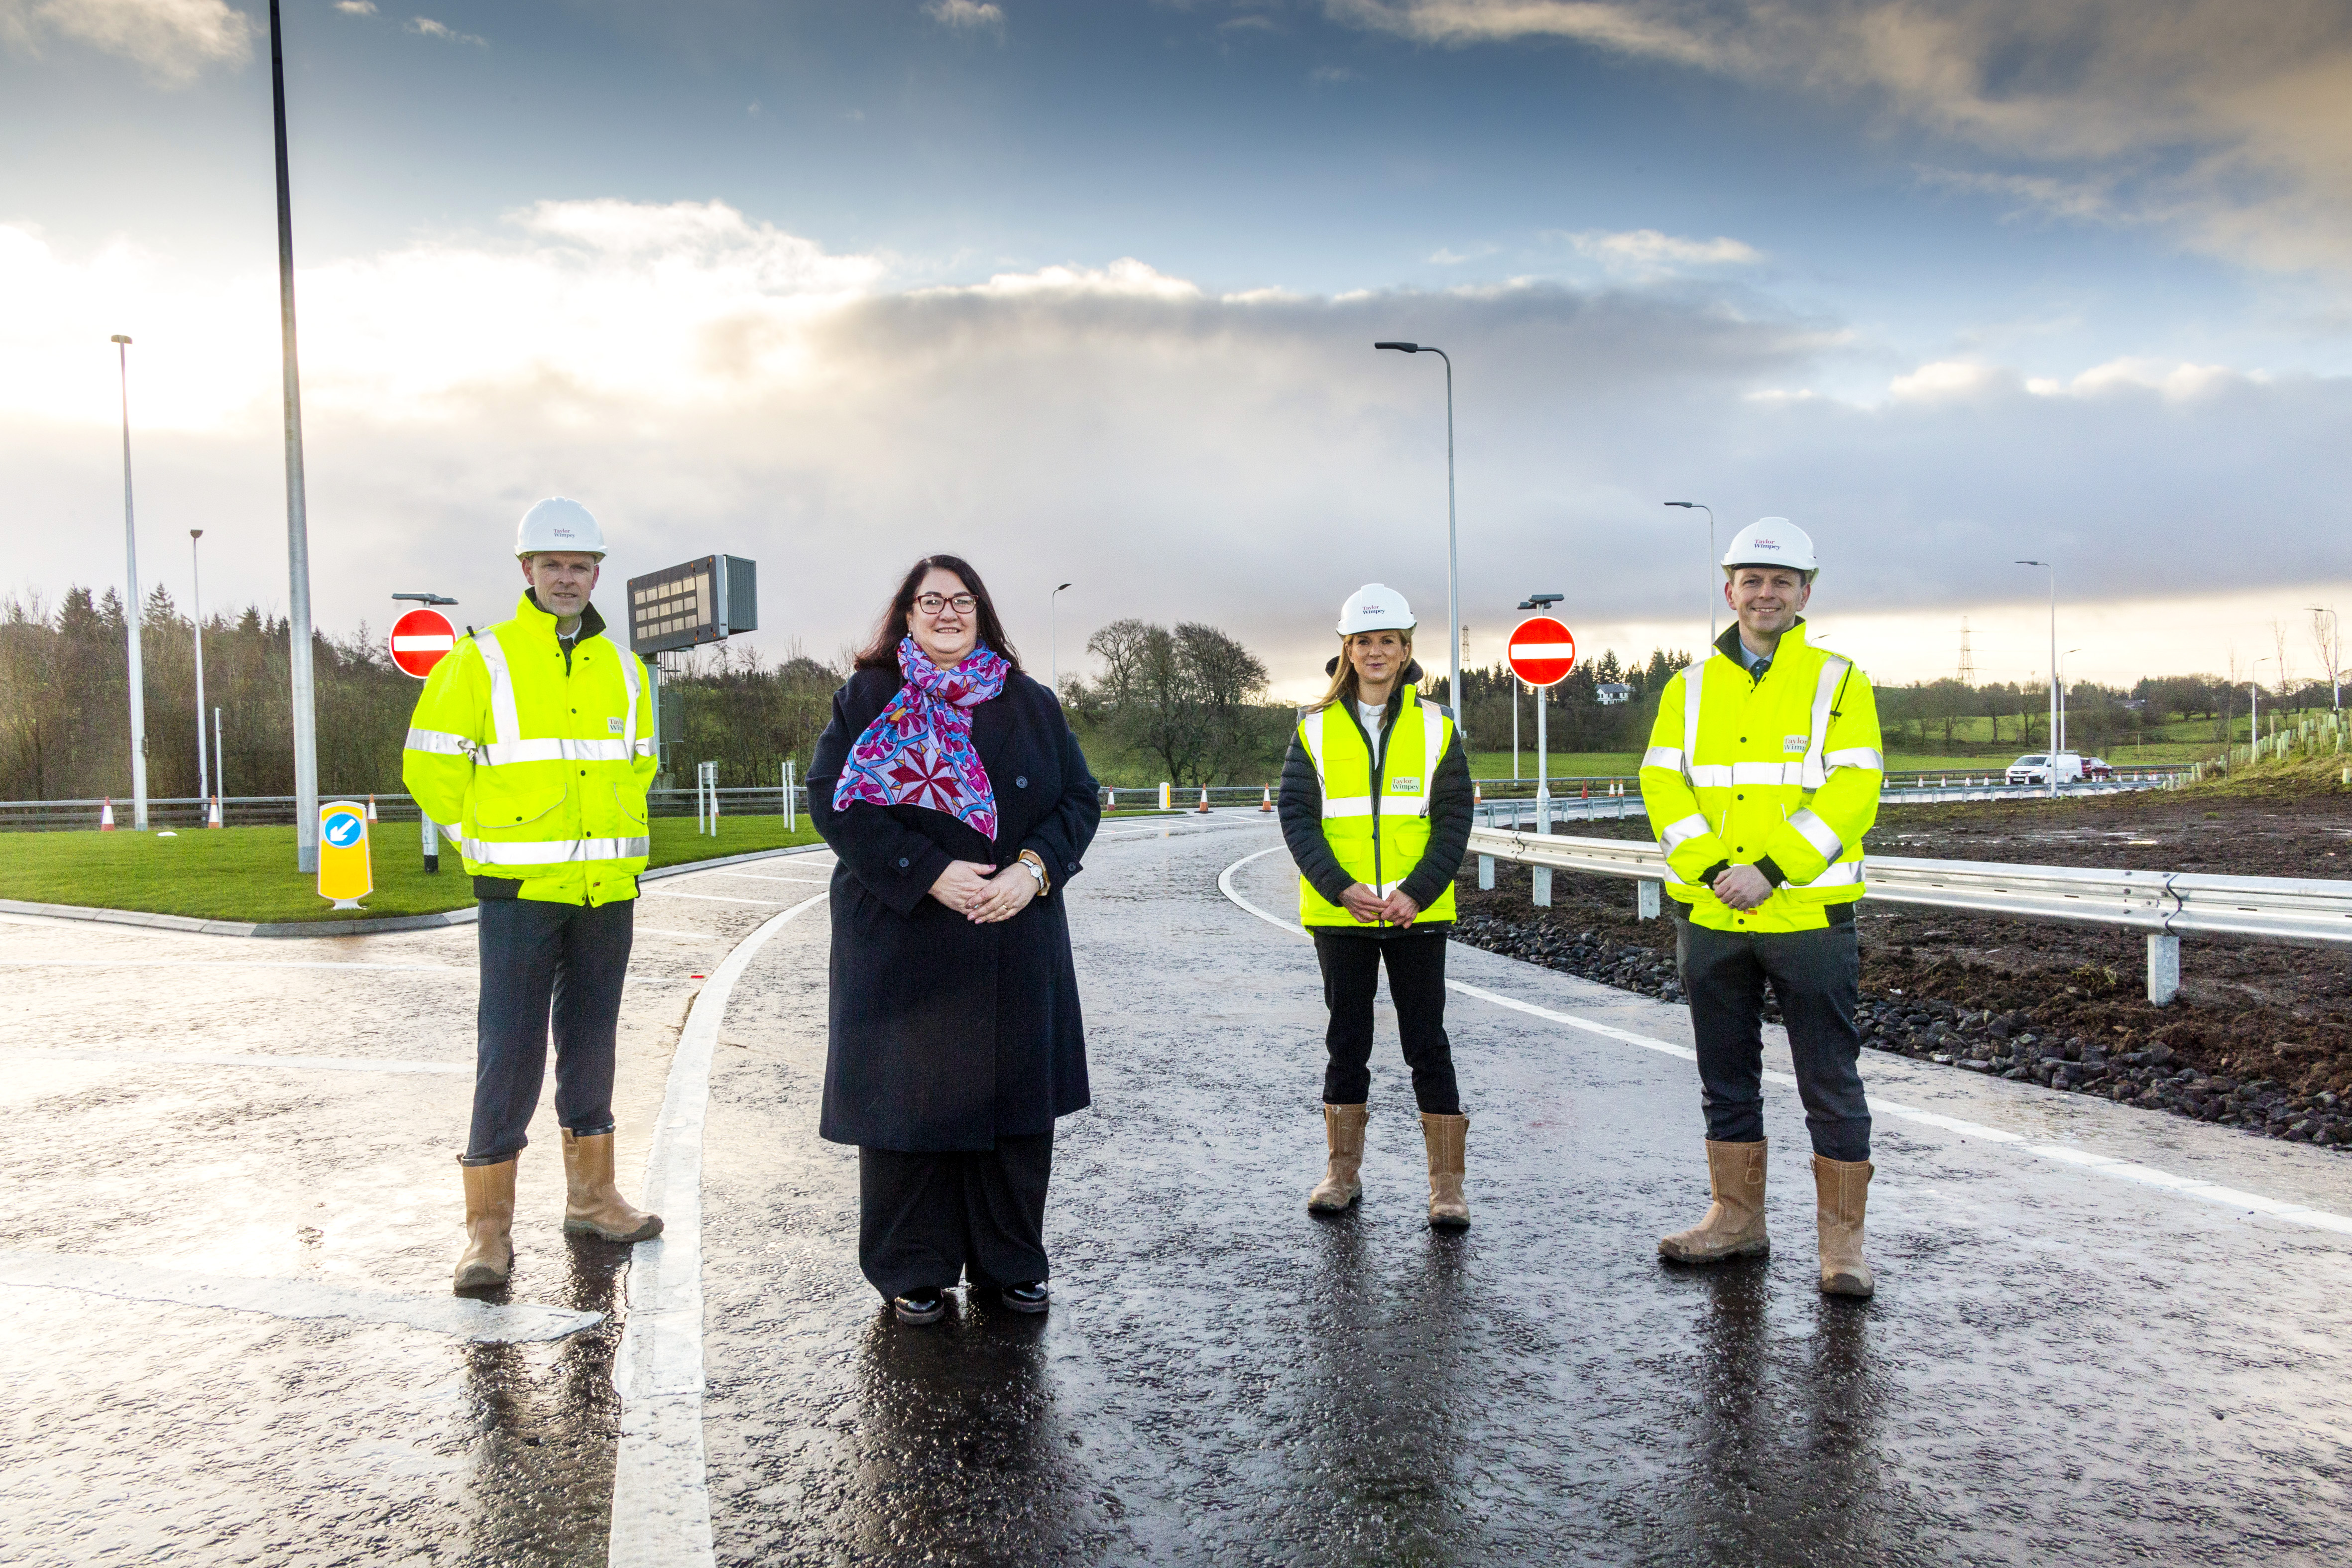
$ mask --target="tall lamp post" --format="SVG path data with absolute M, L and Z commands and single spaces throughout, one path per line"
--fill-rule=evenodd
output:
M 209 799 L 211 793 L 205 739 L 205 720 L 206 710 L 203 652 L 199 542 L 204 532 L 203 529 L 191 529 L 192 571 L 192 616 L 194 631 L 194 661 L 196 711 L 196 749 L 199 766 L 199 799 Z
M 1457 728 L 1462 724 L 1461 654 L 1454 464 L 1454 417 L 1450 356 L 1438 347 L 1401 341 L 1375 342 L 1375 349 L 1408 353 L 1431 353 L 1438 354 L 1445 365 L 1448 479 L 1448 612 L 1450 651 L 1450 703 Z
M 2340 711 L 2342 706 L 2340 673 L 2340 620 L 2332 607 L 2317 606 L 2306 606 L 2315 616 L 2323 613 L 2330 616 L 2331 626 L 2328 658 L 2332 693 L 2332 710 Z
M 1702 510 L 1707 513 L 1709 540 L 1709 568 L 1711 574 L 1717 569 L 1717 554 L 1715 543 L 1715 530 L 1711 508 L 1705 504 L 1687 501 L 1667 501 L 1661 504 L 1670 508 Z M 1710 598 L 1710 615 L 1709 645 L 1711 648 L 1717 636 L 1717 613 L 1721 595 L 1720 592 L 1712 592 Z
M 2059 679 L 2055 626 L 2055 585 L 2054 564 L 2038 560 L 2018 560 L 2015 563 L 2044 568 L 2049 574 L 2050 590 L 2050 626 L 2049 643 L 2051 653 L 2050 723 L 2048 734 L 2050 761 L 2048 770 L 2049 794 L 2053 797 L 2058 794 L 2056 752 L 2058 749 L 2059 725 L 2058 694 Z
M 289 659 L 294 750 L 298 869 L 308 874 L 317 869 L 319 817 L 316 721 L 312 662 L 312 629 L 299 395 L 281 23 L 279 0 L 270 0 L 269 9 L 281 316 L 281 338 L 289 572 Z
M 1066 582 L 1055 588 L 1049 596 L 1049 676 L 1055 697 L 1059 701 L 1057 643 L 1057 613 L 1059 594 L 1071 586 L 1071 583 Z
M 143 831 L 150 826 L 143 709 L 143 664 L 142 640 L 142 602 L 137 575 L 131 459 L 127 395 L 127 349 L 132 339 L 117 333 L 110 338 L 118 347 L 119 371 L 121 389 L 123 470 L 126 541 L 126 605 L 128 678 L 134 828 Z

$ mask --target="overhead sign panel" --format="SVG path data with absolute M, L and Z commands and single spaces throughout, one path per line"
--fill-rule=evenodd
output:
M 635 652 L 644 656 L 719 641 L 733 634 L 757 629 L 756 563 L 743 558 L 715 553 L 628 580 L 630 644 Z
M 1516 676 L 1532 687 L 1549 688 L 1566 678 L 1575 664 L 1575 646 L 1573 637 L 1564 624 L 1550 616 L 1537 616 L 1521 622 L 1511 633 L 1507 646 L 1508 661 Z
M 390 652 L 394 664 L 404 672 L 422 679 L 454 649 L 455 630 L 448 619 L 435 609 L 420 608 L 408 611 L 395 622 L 390 635 Z

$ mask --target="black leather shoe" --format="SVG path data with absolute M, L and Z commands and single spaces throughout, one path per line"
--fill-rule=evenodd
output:
M 1050 1298 L 1048 1288 L 1045 1283 L 1033 1281 L 1006 1286 L 999 1292 L 1003 1305 L 1013 1310 L 1027 1313 L 1043 1313 L 1048 1310 Z
M 942 1291 L 936 1288 L 923 1288 L 894 1298 L 891 1304 L 895 1315 L 899 1322 L 918 1326 L 930 1324 L 940 1320 L 945 1314 L 946 1303 Z

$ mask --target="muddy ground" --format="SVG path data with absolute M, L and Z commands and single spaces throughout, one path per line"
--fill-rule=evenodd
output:
M 2182 938 L 2182 992 L 2168 1008 L 2147 1003 L 2142 935 L 2111 928 L 1865 903 L 1857 921 L 1863 952 L 1862 1028 L 1867 1046 L 2302 1141 L 2352 1147 L 2352 949 L 2229 938 Z M 2094 798 L 1886 807 L 1867 841 L 1873 853 L 1909 857 L 2352 880 L 2352 798 L 2339 793 L 2262 800 L 2184 790 Z M 1682 997 L 1673 967 L 1674 922 L 1637 921 L 1632 883 L 1557 874 L 1552 909 L 1531 907 L 1528 869 L 1498 862 L 1496 889 L 1477 890 L 1474 858 L 1459 881 L 1460 940 L 1674 1001 Z M 1643 824 L 1578 824 L 1569 830 L 1588 837 L 1647 837 Z

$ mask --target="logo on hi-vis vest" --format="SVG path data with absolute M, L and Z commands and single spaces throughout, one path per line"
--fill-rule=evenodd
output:
M 1421 790 L 1421 779 L 1417 776 L 1395 776 L 1389 781 L 1391 793 L 1400 794 L 1418 794 Z
M 1783 736 L 1783 749 L 1785 753 L 1801 754 L 1807 751 L 1810 741 L 1809 736 L 1802 734 L 1789 734 Z
M 608 732 L 614 734 L 625 733 L 625 722 L 624 718 L 617 716 L 608 718 Z

